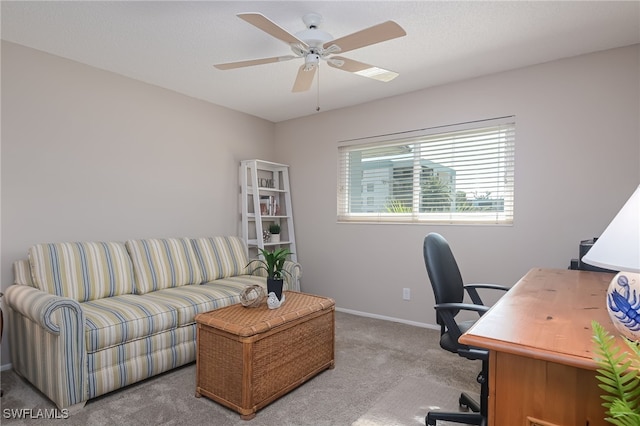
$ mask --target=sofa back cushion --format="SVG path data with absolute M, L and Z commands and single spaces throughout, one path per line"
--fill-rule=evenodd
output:
M 133 293 L 134 287 L 134 278 L 131 260 L 123 243 L 117 242 L 72 242 L 68 243 L 52 243 L 38 244 L 30 248 L 28 252 L 32 279 L 35 287 L 48 293 L 71 298 L 79 302 L 83 302 L 107 297 Z
M 35 285 L 32 278 L 30 265 L 29 260 L 18 260 L 13 263 L 14 284 L 19 285 L 25 285 L 35 287 Z
M 200 284 L 202 280 L 202 274 L 189 238 L 167 238 L 165 239 L 153 239 L 131 240 L 126 241 L 126 247 L 132 259 L 136 280 L 135 294 L 143 294 L 153 291 L 193 284 Z
M 246 266 L 248 262 L 244 243 L 239 237 L 233 236 L 224 236 L 220 237 L 213 237 L 192 239 L 192 242 L 203 273 L 203 282 L 209 282 L 218 279 L 247 274 Z

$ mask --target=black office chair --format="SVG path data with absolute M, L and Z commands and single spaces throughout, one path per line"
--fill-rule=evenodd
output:
M 488 385 L 488 350 L 464 345 L 458 342 L 459 337 L 471 327 L 475 321 L 456 322 L 456 315 L 461 311 L 474 311 L 481 315 L 489 309 L 483 303 L 477 290 L 481 288 L 488 289 L 507 291 L 508 287 L 492 284 L 474 284 L 464 285 L 459 268 L 448 243 L 442 236 L 436 233 L 430 233 L 424 238 L 423 249 L 424 261 L 433 290 L 435 298 L 436 319 L 441 328 L 440 346 L 446 350 L 468 359 L 482 361 L 482 369 L 476 379 L 481 385 L 481 398 L 479 403 L 465 393 L 460 394 L 459 403 L 461 408 L 471 409 L 472 412 L 441 412 L 437 411 L 429 412 L 426 417 L 426 424 L 431 426 L 436 425 L 437 420 L 441 420 L 474 425 L 486 425 L 487 419 Z M 464 291 L 469 294 L 473 304 L 463 303 Z

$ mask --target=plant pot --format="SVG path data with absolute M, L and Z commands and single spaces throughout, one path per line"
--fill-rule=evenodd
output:
M 277 279 L 267 278 L 267 294 L 274 292 L 276 296 L 280 302 L 282 300 L 283 280 L 284 279 Z
M 270 242 L 275 243 L 279 243 L 280 241 L 280 234 L 271 234 Z

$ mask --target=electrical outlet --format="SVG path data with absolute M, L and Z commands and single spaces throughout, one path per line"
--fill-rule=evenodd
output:
M 410 300 L 410 288 L 403 288 L 403 300 Z

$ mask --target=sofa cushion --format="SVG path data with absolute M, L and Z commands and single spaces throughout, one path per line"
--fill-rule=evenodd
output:
M 71 242 L 67 243 L 54 243 L 38 244 L 30 248 L 28 252 L 32 278 L 35 287 L 48 293 L 71 298 L 79 302 L 83 302 L 108 297 L 133 293 L 134 287 L 134 278 L 131 260 L 123 243 L 117 242 Z
M 28 260 L 18 260 L 13 263 L 14 284 L 21 285 L 25 285 L 35 287 L 32 277 L 30 268 L 30 264 Z
M 127 240 L 126 245 L 133 263 L 136 280 L 135 294 L 144 294 L 152 291 L 192 284 L 200 284 L 202 280 L 202 274 L 189 238 L 168 238 L 161 239 Z
M 134 383 L 149 377 L 196 360 L 196 328 L 195 324 L 191 326 L 177 328 L 95 352 L 87 354 L 88 376 L 88 399 L 93 398 Z M 178 423 L 178 421 L 166 421 L 157 423 L 164 424 Z M 130 422 L 125 421 L 124 424 L 144 424 L 144 422 Z M 167 389 L 168 394 L 175 389 Z M 90 424 L 100 424 L 96 420 Z M 155 420 L 157 416 L 150 416 Z
M 176 309 L 172 307 L 153 299 L 138 295 L 124 295 L 85 302 L 81 304 L 86 319 L 85 324 L 86 341 L 87 349 L 89 353 L 138 339 L 175 328 L 177 324 L 177 314 Z
M 246 274 L 246 267 L 248 262 L 244 243 L 239 237 L 233 236 L 224 236 L 220 237 L 197 238 L 192 240 L 193 246 L 200 265 L 203 272 L 203 282 L 207 282 L 222 278 L 224 278 Z
M 262 277 L 245 275 L 241 276 L 219 279 L 207 284 L 183 286 L 176 288 L 166 289 L 148 293 L 144 296 L 175 308 L 178 314 L 178 326 L 182 326 L 195 323 L 195 315 L 201 313 L 232 305 L 240 302 L 240 293 L 247 287 L 255 284 L 263 286 L 266 290 L 266 280 Z

